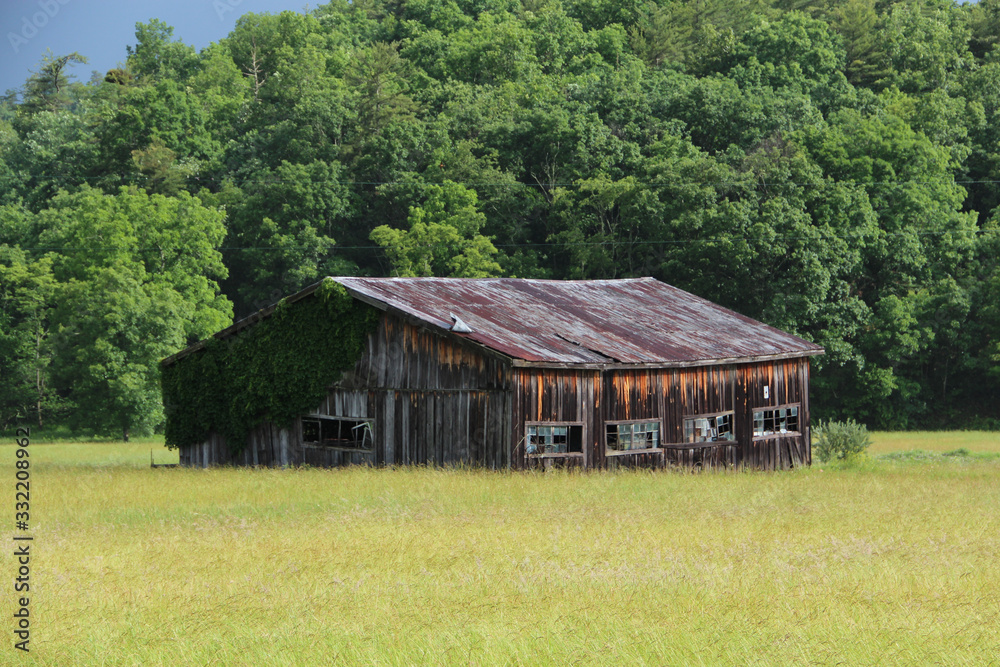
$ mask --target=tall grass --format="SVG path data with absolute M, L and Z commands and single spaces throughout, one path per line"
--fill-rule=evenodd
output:
M 959 431 L 937 432 L 920 431 L 920 432 L 872 432 L 873 444 L 869 451 L 874 454 L 879 454 L 898 451 L 915 450 L 942 452 L 966 449 L 972 452 L 1000 452 L 1000 432 L 972 431 Z
M 33 473 L 33 663 L 54 664 L 477 664 L 988 664 L 1000 654 L 1000 462 L 990 460 L 910 464 L 879 460 L 857 469 L 698 475 L 665 473 L 513 474 L 450 469 L 342 470 L 152 469 L 77 453 L 67 463 L 42 444 Z M 0 446 L 0 473 L 7 476 L 13 504 L 13 448 Z M 11 620 L 11 595 L 0 602 L 0 615 Z M 11 549 L 3 549 L 4 572 L 14 572 Z M 14 652 L 0 647 L 0 663 Z

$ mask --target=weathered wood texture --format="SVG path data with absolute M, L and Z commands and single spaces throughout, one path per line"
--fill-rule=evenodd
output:
M 477 346 L 430 330 L 387 312 L 374 335 L 370 337 L 368 350 L 354 370 L 339 383 L 340 387 L 363 386 L 369 390 L 375 437 L 375 463 L 382 465 L 411 464 L 465 464 L 495 468 L 508 467 L 510 431 L 509 362 Z
M 595 447 L 602 424 L 600 413 L 600 371 L 533 368 L 515 368 L 512 372 L 513 381 L 511 461 L 512 467 L 577 467 L 591 468 L 598 464 L 593 458 Z M 525 424 L 531 422 L 560 422 L 580 424 L 582 428 L 583 458 L 531 460 L 525 450 L 526 429 Z
M 376 332 L 369 337 L 367 350 L 351 372 L 347 373 L 335 386 L 345 388 L 359 388 L 383 390 L 409 390 L 416 391 L 465 390 L 502 391 L 509 387 L 509 361 L 475 344 L 431 330 L 390 313 L 384 313 Z
M 710 446 L 698 447 L 671 447 L 666 449 L 666 465 L 673 467 L 689 468 L 720 469 L 732 468 L 740 464 L 738 444 L 720 445 L 710 442 Z
M 737 365 L 736 394 L 736 436 L 741 445 L 740 460 L 746 466 L 760 469 L 771 470 L 811 464 L 810 416 L 808 394 L 809 362 L 806 358 L 754 364 Z M 800 435 L 773 435 L 754 438 L 753 433 L 753 411 L 762 409 L 778 407 L 785 405 L 798 405 L 799 411 Z M 769 395 L 765 399 L 765 386 Z
M 514 419 L 513 465 L 536 467 L 524 450 L 525 423 L 551 421 L 582 423 L 584 450 L 583 467 L 655 467 L 664 466 L 731 467 L 741 465 L 768 470 L 810 464 L 811 458 L 808 425 L 808 358 L 783 361 L 673 369 L 616 369 L 604 371 L 562 369 L 516 368 L 513 373 Z M 607 423 L 628 420 L 660 420 L 663 454 L 641 454 L 606 457 L 605 432 Z M 737 443 L 684 443 L 684 418 L 732 411 Z M 802 435 L 770 436 L 753 440 L 753 410 L 792 404 L 798 404 Z M 580 462 L 569 460 L 558 465 L 572 466 Z M 763 399 L 765 385 L 770 398 Z

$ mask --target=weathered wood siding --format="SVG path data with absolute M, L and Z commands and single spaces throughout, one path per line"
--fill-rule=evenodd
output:
M 369 336 L 368 348 L 353 370 L 337 383 L 337 387 L 385 390 L 426 391 L 458 389 L 469 390 L 506 390 L 509 386 L 509 363 L 501 356 L 493 354 L 481 347 L 410 322 L 391 313 L 383 313 L 377 331 Z
M 600 371 L 587 370 L 531 368 L 514 368 L 513 373 L 513 383 L 512 438 L 509 442 L 512 450 L 511 465 L 518 468 L 556 465 L 566 467 L 594 467 L 601 464 L 593 456 L 602 425 L 600 413 L 601 381 Z M 548 422 L 577 423 L 582 425 L 583 457 L 557 457 L 543 459 L 528 457 L 525 448 L 526 424 L 533 422 Z
M 670 406 L 670 423 L 665 439 L 665 458 L 668 465 L 691 467 L 725 467 L 740 464 L 738 443 L 717 443 L 713 442 L 689 443 L 684 441 L 684 419 L 688 417 L 732 411 L 734 407 L 735 368 L 731 365 L 679 369 L 675 371 Z
M 713 443 L 684 443 L 684 417 L 734 410 L 734 368 L 730 366 L 706 366 L 693 368 L 620 370 L 609 371 L 603 374 L 604 410 L 601 415 L 605 422 L 629 420 L 659 420 L 661 424 L 661 443 L 664 453 L 606 457 L 603 441 L 597 444 L 594 458 L 612 466 L 656 466 L 660 465 L 707 466 L 734 465 L 738 464 L 738 449 L 736 445 Z
M 515 466 L 533 466 L 538 462 L 527 456 L 524 446 L 525 423 L 536 422 L 583 423 L 584 455 L 581 461 L 570 459 L 558 463 L 579 464 L 589 468 L 634 466 L 653 467 L 664 465 L 719 467 L 744 465 L 765 470 L 811 464 L 809 429 L 808 384 L 809 363 L 807 357 L 785 361 L 669 369 L 615 369 L 602 372 L 593 370 L 514 368 L 514 425 L 513 458 Z M 661 424 L 662 454 L 641 454 L 606 457 L 605 433 L 608 422 L 657 419 Z M 732 411 L 735 442 L 728 444 L 714 442 L 684 443 L 684 418 Z M 775 435 L 753 439 L 753 410 L 798 403 L 801 435 Z M 768 386 L 768 399 L 763 399 L 764 387 Z
M 737 437 L 741 444 L 740 460 L 748 467 L 771 470 L 811 464 L 811 442 L 808 388 L 809 384 L 809 362 L 808 357 L 788 360 L 754 364 L 742 364 L 737 367 L 736 397 L 737 413 L 736 425 Z M 774 435 L 755 438 L 753 434 L 753 411 L 793 404 L 799 404 L 800 435 Z M 764 397 L 764 387 L 768 387 L 768 398 Z
M 513 443 L 515 465 L 531 466 L 538 462 L 527 456 L 524 446 L 525 423 L 538 422 L 582 423 L 583 429 L 584 455 L 581 462 L 571 458 L 558 463 L 572 466 L 579 463 L 588 468 L 634 466 L 654 467 L 666 464 L 706 465 L 737 464 L 738 447 L 734 445 L 705 444 L 682 447 L 684 416 L 732 410 L 734 401 L 734 369 L 730 366 L 683 369 L 620 369 L 604 371 L 563 369 L 521 368 L 514 370 L 514 419 L 516 439 Z M 627 420 L 659 420 L 661 424 L 661 444 L 666 446 L 663 454 L 640 454 L 606 457 L 605 431 L 607 423 Z
M 340 387 L 366 387 L 370 393 L 370 415 L 374 418 L 375 464 L 382 465 L 426 463 L 440 465 L 461 463 L 492 468 L 506 468 L 509 464 L 510 416 L 509 365 L 506 360 L 479 347 L 418 325 L 387 312 L 381 319 L 378 330 L 369 339 L 368 350 L 351 375 L 342 380 Z

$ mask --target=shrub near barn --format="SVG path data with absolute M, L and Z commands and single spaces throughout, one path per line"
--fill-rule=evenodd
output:
M 871 439 L 866 426 L 850 419 L 845 422 L 834 421 L 818 423 L 813 432 L 813 450 L 819 460 L 825 462 L 832 460 L 848 460 L 866 452 L 871 444 Z

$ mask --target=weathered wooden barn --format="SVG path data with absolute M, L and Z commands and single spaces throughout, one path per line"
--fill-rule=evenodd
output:
M 181 464 L 196 466 L 214 465 L 468 464 L 493 468 L 651 466 L 746 466 L 768 470 L 810 464 L 809 357 L 824 353 L 819 346 L 651 278 L 591 281 L 333 277 L 354 298 L 378 310 L 378 322 L 353 370 L 329 379 L 328 395 L 315 409 L 286 425 L 265 423 L 253 429 L 243 447 L 229 447 L 216 432 L 199 444 L 181 448 Z M 239 323 L 215 336 L 223 339 L 248 324 Z M 310 299 L 315 285 L 287 300 Z M 167 366 L 195 350 L 190 348 L 164 361 Z M 330 339 L 316 345 L 338 345 Z

